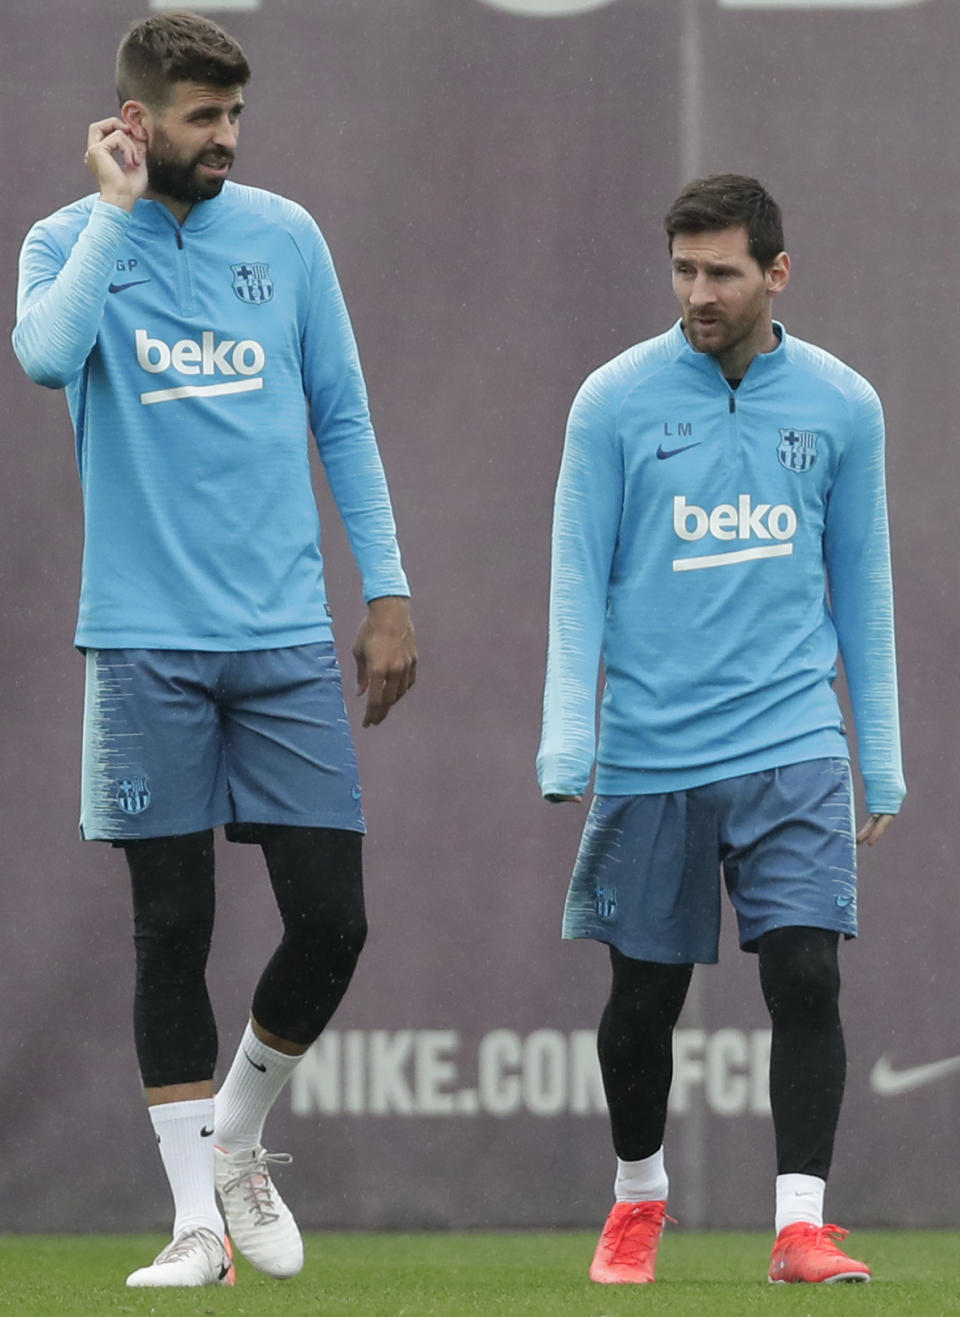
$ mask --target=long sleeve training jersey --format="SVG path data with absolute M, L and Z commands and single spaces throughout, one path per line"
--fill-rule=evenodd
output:
M 389 496 L 371 421 L 356 345 L 329 251 L 314 221 L 301 207 L 272 193 L 227 182 L 218 197 L 195 205 L 181 227 L 166 205 L 141 198 L 132 214 L 90 195 L 33 226 L 21 254 L 15 350 L 27 373 L 39 384 L 66 389 L 83 489 L 85 538 L 76 644 L 95 648 L 132 647 L 233 651 L 288 646 L 331 638 L 317 512 L 309 471 L 308 421 L 360 570 L 366 599 L 409 593 L 400 560 Z
M 596 762 L 595 790 L 610 795 L 676 791 L 787 763 L 849 754 L 834 685 L 839 643 L 851 696 L 869 811 L 895 814 L 905 793 L 900 756 L 889 545 L 883 463 L 884 431 L 881 407 L 871 385 L 840 361 L 778 328 L 780 346 L 755 358 L 735 391 L 712 356 L 693 351 L 678 323 L 669 332 L 626 351 L 587 378 L 571 409 L 555 504 L 548 664 L 538 773 L 543 794 L 582 794 Z M 601 657 L 606 671 L 598 742 L 596 736 L 596 687 Z

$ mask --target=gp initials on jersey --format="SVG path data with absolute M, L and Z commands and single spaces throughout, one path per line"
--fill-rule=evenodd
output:
M 725 565 L 761 558 L 787 556 L 793 553 L 792 538 L 799 526 L 796 511 L 787 504 L 772 505 L 765 503 L 753 504 L 750 494 L 738 494 L 736 504 L 719 504 L 710 511 L 687 501 L 684 495 L 675 496 L 673 502 L 673 518 L 675 534 L 683 541 L 694 542 L 704 539 L 708 534 L 720 541 L 749 540 L 753 539 L 777 542 L 700 557 L 679 558 L 673 561 L 673 571 L 686 571 Z
M 186 376 L 214 376 L 237 377 L 218 384 L 181 386 L 142 393 L 140 399 L 143 405 L 201 396 L 212 396 L 253 391 L 263 388 L 262 372 L 267 358 L 264 349 L 258 341 L 249 339 L 239 341 L 228 339 L 217 341 L 214 331 L 202 331 L 200 341 L 184 338 L 169 346 L 163 339 L 150 337 L 145 329 L 136 329 L 135 336 L 137 362 L 142 369 L 151 374 L 160 374 L 172 370 Z

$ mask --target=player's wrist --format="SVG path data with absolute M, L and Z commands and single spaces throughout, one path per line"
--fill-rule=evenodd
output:
M 367 617 L 370 622 L 378 626 L 397 627 L 406 630 L 412 627 L 410 604 L 410 597 L 396 596 L 383 596 L 367 601 Z
M 100 200 L 104 203 L 112 205 L 131 213 L 135 207 L 136 198 L 127 194 L 123 194 L 110 189 L 102 189 L 100 193 Z

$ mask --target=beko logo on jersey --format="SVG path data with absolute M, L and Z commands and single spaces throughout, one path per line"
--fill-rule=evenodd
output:
M 150 374 L 159 374 L 172 370 L 187 376 L 214 376 L 233 377 L 217 383 L 184 385 L 141 393 L 140 402 L 145 405 L 194 397 L 215 396 L 254 391 L 263 388 L 262 372 L 267 356 L 259 341 L 251 339 L 240 340 L 223 339 L 218 342 L 214 331 L 202 331 L 200 341 L 184 338 L 169 346 L 163 339 L 151 337 L 145 329 L 136 329 L 135 334 L 136 355 L 139 366 Z
M 799 525 L 796 510 L 785 504 L 752 503 L 750 494 L 739 494 L 736 504 L 721 504 L 708 511 L 686 500 L 684 495 L 675 496 L 673 502 L 673 520 L 675 533 L 682 541 L 697 542 L 709 535 L 720 541 L 750 540 L 755 539 L 775 542 L 703 556 L 674 559 L 673 571 L 689 571 L 728 565 L 760 558 L 788 556 L 793 554 L 792 539 Z

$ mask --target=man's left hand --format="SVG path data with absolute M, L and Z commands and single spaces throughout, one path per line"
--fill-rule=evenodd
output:
M 415 683 L 418 658 L 409 598 L 387 596 L 369 601 L 367 614 L 352 651 L 357 664 L 357 695 L 367 694 L 363 726 L 378 725 L 386 716 L 390 709 Z
M 884 834 L 895 816 L 890 814 L 875 814 L 870 816 L 866 824 L 858 831 L 856 839 L 858 844 L 865 843 L 869 846 L 873 846 Z

